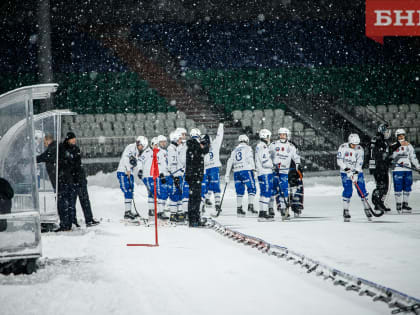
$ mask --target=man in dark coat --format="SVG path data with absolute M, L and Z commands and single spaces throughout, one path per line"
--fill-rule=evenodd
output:
M 14 191 L 10 184 L 6 179 L 2 178 L 0 178 L 0 214 L 7 214 L 11 213 L 12 203 L 11 201 L 14 195 Z M 0 232 L 6 231 L 7 227 L 7 220 L 0 220 Z
M 73 196 L 71 211 L 72 211 L 71 216 L 72 223 L 79 227 L 76 217 L 76 207 L 77 195 L 78 197 L 84 214 L 86 225 L 88 227 L 99 224 L 99 222 L 93 219 L 93 216 L 88 192 L 87 187 L 87 181 L 85 172 L 82 166 L 80 148 L 76 144 L 76 137 L 73 132 L 69 132 L 67 135 L 63 145 L 68 155 L 71 156 L 71 174 L 75 192 Z
M 201 184 L 204 173 L 204 155 L 209 152 L 210 143 L 210 139 L 208 135 L 201 137 L 201 133 L 199 129 L 193 128 L 190 132 L 191 139 L 187 141 L 186 162 L 185 179 L 189 185 L 190 191 L 188 205 L 188 209 L 189 227 L 197 227 L 201 225 L 200 216 L 201 190 Z
M 56 164 L 57 148 L 57 144 L 52 135 L 48 134 L 44 137 L 44 145 L 47 149 L 41 154 L 36 157 L 36 163 L 40 163 L 44 162 L 46 167 L 47 173 L 51 182 L 52 186 L 55 191 L 56 185 Z
M 376 210 L 390 211 L 389 207 L 386 207 L 384 202 L 385 197 L 388 192 L 389 181 L 389 177 L 388 173 L 390 165 L 390 156 L 400 145 L 398 141 L 396 146 L 391 146 L 388 140 L 390 136 L 390 131 L 387 124 L 384 123 L 379 125 L 377 135 L 371 140 L 370 149 L 370 155 L 369 168 L 371 173 L 374 177 L 376 183 L 376 187 L 372 194 L 372 201 Z

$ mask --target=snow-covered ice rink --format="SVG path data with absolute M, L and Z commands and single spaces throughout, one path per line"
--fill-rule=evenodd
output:
M 99 226 L 68 233 L 42 234 L 43 249 L 42 268 L 34 275 L 0 276 L 0 314 L 262 314 L 389 314 L 390 310 L 384 302 L 375 302 L 314 275 L 288 261 L 264 254 L 248 246 L 241 245 L 209 229 L 191 229 L 185 226 L 159 228 L 159 248 L 127 247 L 127 243 L 154 243 L 154 227 L 125 226 L 119 221 L 123 214 L 123 197 L 115 174 L 99 174 L 89 178 L 89 190 L 95 218 L 103 218 Z M 414 209 L 412 214 L 397 215 L 392 195 L 389 202 L 394 211 L 368 223 L 365 217 L 360 199 L 354 194 L 350 209 L 353 221 L 345 224 L 342 219 L 341 183 L 338 176 L 305 178 L 305 207 L 302 217 L 286 222 L 257 222 L 256 218 L 237 218 L 235 193 L 231 182 L 226 191 L 222 214 L 217 220 L 222 224 L 241 232 L 261 238 L 271 243 L 287 247 L 330 266 L 420 298 L 420 272 L 418 267 L 420 258 L 420 180 L 416 179 L 410 201 Z M 146 214 L 146 189 L 141 183 L 135 187 L 136 204 L 142 215 Z M 372 192 L 374 184 L 368 175 L 368 191 Z M 82 220 L 83 216 L 78 207 L 78 218 Z

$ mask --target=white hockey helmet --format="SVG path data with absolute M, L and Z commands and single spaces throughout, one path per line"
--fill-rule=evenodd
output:
M 201 137 L 201 133 L 199 129 L 195 128 L 191 129 L 190 133 L 190 137 L 192 138 L 199 139 Z
M 136 140 L 136 144 L 137 146 L 141 145 L 144 149 L 145 148 L 148 146 L 148 139 L 146 137 L 142 136 L 138 136 Z
M 290 140 L 291 136 L 291 133 L 289 129 L 287 128 L 281 127 L 283 128 L 279 128 L 278 131 L 278 135 L 282 134 L 286 134 L 286 140 Z M 281 138 L 280 140 L 282 140 Z
M 259 137 L 260 139 L 269 140 L 271 136 L 271 131 L 267 129 L 261 129 L 259 132 Z
M 350 134 L 348 138 L 348 142 L 351 144 L 355 144 L 356 145 L 360 144 L 360 139 L 358 134 L 353 133 L 351 134 Z
M 174 143 L 178 142 L 178 140 L 182 137 L 181 132 L 180 134 L 177 130 L 170 132 L 169 138 L 170 142 L 176 142 Z
M 247 135 L 243 134 L 238 137 L 238 142 L 244 142 L 248 144 L 249 144 L 249 139 Z
M 153 137 L 151 140 L 151 145 L 152 147 L 159 144 L 158 137 Z
M 187 131 L 186 129 L 182 127 L 178 127 L 175 131 L 179 133 L 181 135 L 185 135 L 183 134 L 187 135 Z
M 162 135 L 160 135 L 156 138 L 158 138 L 158 141 L 159 143 L 163 141 L 167 141 L 167 140 L 166 136 Z
M 404 135 L 405 137 L 406 133 L 404 129 L 397 129 L 395 132 L 395 136 L 398 138 L 399 135 Z

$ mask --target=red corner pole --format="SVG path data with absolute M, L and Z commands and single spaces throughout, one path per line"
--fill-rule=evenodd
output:
M 159 246 L 158 239 L 158 232 L 157 211 L 157 187 L 156 189 L 157 180 L 156 180 L 159 176 L 158 162 L 157 158 L 157 154 L 159 151 L 159 149 L 154 147 L 153 152 L 153 157 L 151 169 L 150 174 L 153 178 L 154 186 L 154 198 L 155 218 L 155 244 L 127 244 L 127 246 L 140 246 L 155 247 Z
M 156 186 L 156 182 L 157 182 L 155 177 L 153 178 L 154 182 L 154 198 L 155 216 L 155 245 L 158 246 L 159 246 L 158 241 L 158 230 L 157 213 L 157 197 Z

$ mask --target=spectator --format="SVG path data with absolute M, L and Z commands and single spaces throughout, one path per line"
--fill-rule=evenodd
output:
M 7 214 L 11 213 L 12 202 L 11 201 L 14 195 L 14 191 L 9 182 L 5 179 L 0 177 L 0 214 Z M 6 231 L 7 229 L 7 220 L 3 219 L 1 220 L 0 221 L 0 232 Z

